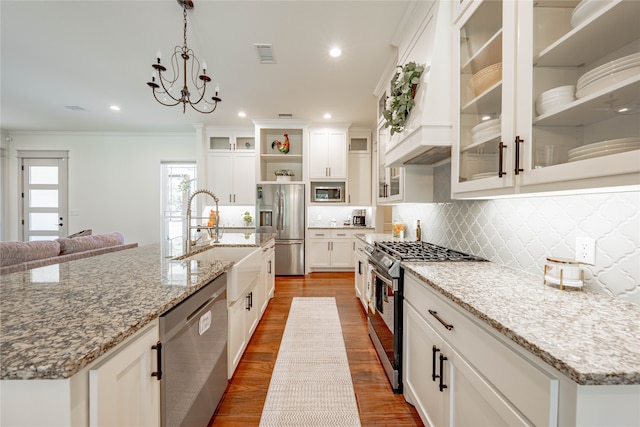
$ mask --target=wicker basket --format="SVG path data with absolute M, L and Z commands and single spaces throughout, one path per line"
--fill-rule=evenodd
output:
M 502 79 L 502 63 L 500 62 L 489 66 L 482 69 L 473 75 L 471 79 L 471 85 L 476 97 L 483 93 L 489 88 L 498 82 Z

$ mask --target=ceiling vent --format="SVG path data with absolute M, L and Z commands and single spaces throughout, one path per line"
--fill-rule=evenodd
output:
M 276 63 L 271 44 L 255 43 L 254 45 L 258 56 L 260 64 L 274 64 Z
M 294 116 L 290 113 L 279 113 L 278 116 L 280 118 L 291 118 Z
M 72 105 L 68 106 L 65 106 L 65 108 L 66 108 L 73 111 L 87 111 L 86 109 L 80 106 Z

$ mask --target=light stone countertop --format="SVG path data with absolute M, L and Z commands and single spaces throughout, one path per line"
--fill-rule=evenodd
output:
M 490 262 L 402 262 L 404 269 L 418 277 L 429 286 L 463 309 L 580 385 L 640 384 L 640 306 L 602 294 L 586 291 L 570 291 L 562 290 L 543 284 L 542 271 L 539 276 L 506 267 Z M 358 238 L 372 245 L 376 241 L 393 240 L 389 234 L 358 234 Z
M 6 275 L 0 277 L 0 379 L 61 379 L 68 378 L 159 316 L 229 269 L 234 263 L 225 261 L 203 261 L 168 259 L 162 252 L 160 243 L 139 247 Z M 199 249 L 198 253 L 216 246 L 260 246 L 274 239 L 272 235 L 255 235 L 243 243 L 230 233 L 219 244 Z

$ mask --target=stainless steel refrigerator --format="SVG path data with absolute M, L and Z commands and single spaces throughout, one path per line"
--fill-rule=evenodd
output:
M 256 214 L 257 222 L 257 231 L 263 233 L 275 233 L 275 275 L 304 275 L 305 197 L 304 184 L 257 184 Z

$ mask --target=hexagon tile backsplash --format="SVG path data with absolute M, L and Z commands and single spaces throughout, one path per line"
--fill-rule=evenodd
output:
M 422 240 L 470 253 L 500 264 L 539 275 L 542 284 L 543 268 L 547 256 L 575 258 L 575 237 L 590 237 L 596 240 L 596 262 L 594 266 L 585 265 L 585 285 L 588 290 L 608 294 L 640 305 L 640 191 L 564 196 L 522 198 L 483 201 L 450 201 L 449 166 L 436 168 L 434 179 L 438 203 L 397 205 L 393 207 L 393 217 L 401 216 L 409 231 L 409 237 L 415 236 L 415 221 L 421 219 Z

